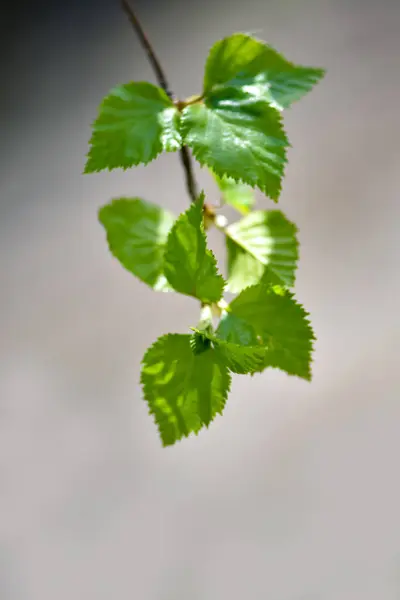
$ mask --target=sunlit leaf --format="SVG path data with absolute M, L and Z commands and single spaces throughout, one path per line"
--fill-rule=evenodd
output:
M 229 390 L 231 379 L 227 368 L 213 349 L 195 354 L 191 349 L 191 335 L 169 334 L 158 339 L 144 354 L 141 378 L 145 399 L 158 427 L 163 445 L 167 446 L 192 433 L 196 433 L 204 426 L 208 426 L 215 416 L 223 411 Z
M 142 163 L 146 164 L 155 158 L 162 150 L 175 151 L 181 147 L 181 136 L 179 132 L 179 112 L 165 92 L 160 88 L 146 82 L 133 82 L 113 88 L 103 100 L 99 108 L 98 115 L 92 126 L 92 135 L 90 141 L 90 147 L 85 168 L 85 174 L 106 169 L 110 170 L 118 168 L 127 169 L 135 165 Z

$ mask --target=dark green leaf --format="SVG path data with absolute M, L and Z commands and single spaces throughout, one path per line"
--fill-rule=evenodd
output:
M 210 349 L 211 347 L 211 340 L 204 333 L 199 331 L 195 331 L 193 335 L 191 336 L 190 340 L 190 344 L 192 351 L 195 355 L 200 354 Z
M 210 347 L 205 345 L 205 341 L 212 343 L 212 347 L 215 351 L 216 355 L 220 357 L 222 363 L 226 365 L 228 369 L 234 373 L 241 374 L 253 373 L 262 370 L 264 366 L 266 358 L 266 349 L 258 344 L 254 346 L 248 346 L 224 340 L 216 336 L 211 332 L 195 330 L 195 334 L 197 343 L 193 345 L 192 350 L 198 354 L 199 340 L 202 341 L 201 351 L 203 351 L 203 347 Z

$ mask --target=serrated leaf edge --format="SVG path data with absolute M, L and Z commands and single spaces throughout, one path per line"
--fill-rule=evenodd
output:
M 141 80 L 139 81 L 131 81 L 113 86 L 103 98 L 97 108 L 97 112 L 96 117 L 90 122 L 91 135 L 88 143 L 89 149 L 85 156 L 86 162 L 82 174 L 89 174 L 107 171 L 108 172 L 119 170 L 126 171 L 132 168 L 132 167 L 141 165 L 145 166 L 154 160 L 165 150 L 161 134 L 160 141 L 160 149 L 153 157 L 146 161 L 133 162 L 129 165 L 115 167 L 89 168 L 90 161 L 95 139 L 95 133 L 94 126 L 97 122 L 101 114 L 102 109 L 106 108 L 106 100 L 117 90 L 122 87 L 132 84 L 145 84 L 153 87 L 160 91 L 168 101 L 168 104 L 164 108 L 176 108 L 172 101 L 161 87 L 155 85 L 150 82 Z
M 211 164 L 203 160 L 196 149 L 191 143 L 187 141 L 183 132 L 181 132 L 183 143 L 190 147 L 195 158 L 202 167 L 208 168 L 215 172 L 220 177 L 229 177 L 237 183 L 249 186 L 253 189 L 257 188 L 270 199 L 276 203 L 278 203 L 281 194 L 287 166 L 288 162 L 287 152 L 292 146 L 289 141 L 283 126 L 283 119 L 281 113 L 274 107 L 270 105 L 271 110 L 275 110 L 277 114 L 277 118 L 281 127 L 284 138 L 284 144 L 282 144 L 284 156 L 282 158 L 282 172 L 279 177 L 279 182 L 274 193 L 271 193 L 266 186 L 261 186 L 249 180 L 246 180 L 223 169 L 219 168 L 217 164 Z M 181 115 L 181 124 L 183 130 L 186 120 L 185 109 Z M 206 106 L 207 110 L 213 111 L 213 109 Z
M 239 297 L 247 291 L 253 288 L 260 287 L 267 290 L 270 290 L 275 287 L 281 287 L 282 295 L 290 297 L 296 305 L 296 306 L 300 308 L 304 322 L 310 335 L 308 340 L 309 344 L 309 360 L 308 365 L 309 367 L 306 378 L 295 374 L 284 371 L 288 376 L 295 377 L 309 381 L 312 379 L 312 371 L 311 366 L 314 361 L 313 356 L 315 348 L 314 344 L 317 340 L 317 337 L 312 326 L 310 318 L 310 314 L 296 298 L 295 294 L 288 289 L 282 286 L 278 286 L 262 282 L 247 287 L 242 290 L 228 305 L 225 309 L 225 312 L 234 314 L 234 311 L 231 306 Z M 258 373 L 262 372 L 266 369 L 274 368 L 278 370 L 282 370 L 278 367 L 272 366 L 268 366 Z M 251 374 L 257 373 L 255 372 Z
M 146 350 L 141 360 L 140 383 L 143 392 L 143 396 L 142 400 L 147 404 L 148 410 L 148 414 L 153 417 L 153 421 L 159 433 L 161 441 L 163 447 L 173 446 L 184 439 L 190 438 L 193 434 L 197 436 L 204 428 L 208 429 L 211 423 L 214 422 L 217 416 L 222 416 L 231 388 L 232 379 L 230 370 L 224 365 L 226 371 L 227 385 L 222 395 L 221 393 L 222 406 L 208 423 L 202 421 L 197 428 L 192 430 L 186 435 L 184 433 L 172 443 L 164 443 L 162 435 L 162 431 L 155 417 L 155 411 L 153 411 L 150 403 L 146 397 L 148 386 L 144 380 L 143 368 L 146 363 L 146 359 L 153 349 L 164 342 L 165 339 L 177 336 L 185 336 L 190 337 L 190 334 L 169 333 L 161 336 L 150 345 Z M 221 360 L 217 358 L 217 362 L 221 362 Z M 193 360 L 195 359 L 195 355 L 193 355 Z
M 220 298 L 213 302 L 218 302 L 223 296 L 226 285 L 226 281 L 218 269 L 218 262 L 212 250 L 207 245 L 207 235 L 204 226 L 204 221 L 201 217 L 199 227 L 201 235 L 203 236 L 205 244 L 205 254 L 212 258 L 215 274 L 217 276 L 222 280 L 223 284 Z M 196 210 L 199 205 L 201 206 L 201 212 L 203 210 L 205 195 L 202 191 L 195 203 L 194 201 L 187 210 L 179 215 L 176 219 L 168 234 L 167 240 L 165 248 L 168 246 L 170 237 L 172 234 L 174 229 L 180 220 L 188 219 L 188 212 Z M 184 294 L 198 299 L 197 296 L 190 294 Z M 166 276 L 165 276 L 170 286 L 175 289 Z
M 325 68 L 299 64 L 287 59 L 282 52 L 280 52 L 272 45 L 248 32 L 237 32 L 224 37 L 213 44 L 209 49 L 204 70 L 204 77 L 205 79 L 205 74 L 209 66 L 209 62 L 211 61 L 211 52 L 216 44 L 221 44 L 221 48 L 224 42 L 237 35 L 243 35 L 246 39 L 250 39 L 273 51 L 293 69 L 300 68 L 310 69 L 319 72 L 319 79 L 313 84 L 313 88 L 319 83 L 320 83 L 325 76 L 327 71 Z M 214 86 L 212 86 L 206 90 L 203 79 L 203 96 L 211 92 Z M 270 105 L 280 112 L 287 109 L 279 106 L 275 103 L 270 103 Z M 291 104 L 291 105 L 299 101 L 301 99 L 296 99 Z M 281 74 L 287 71 L 279 71 Z M 229 80 L 223 83 L 227 84 Z

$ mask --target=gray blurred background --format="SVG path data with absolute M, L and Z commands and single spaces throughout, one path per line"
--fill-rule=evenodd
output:
M 34 2 L 16 5 L 2 23 L 0 275 L 0 600 L 244 600 L 398 600 L 400 596 L 400 450 L 399 187 L 400 3 L 395 0 L 283 0 L 135 2 L 168 73 L 173 88 L 180 97 L 200 92 L 203 64 L 210 46 L 221 37 L 242 29 L 270 42 L 294 61 L 328 68 L 326 80 L 285 116 L 292 147 L 280 207 L 300 226 L 301 258 L 296 294 L 311 313 L 318 338 L 312 384 L 272 371 L 254 378 L 236 377 L 225 413 L 206 432 L 163 450 L 139 387 L 140 360 L 147 346 L 164 332 L 184 332 L 198 320 L 198 304 L 189 298 L 155 294 L 124 271 L 108 252 L 96 210 L 113 196 L 138 195 L 180 213 L 188 205 L 178 158 L 172 154 L 129 172 L 82 176 L 91 123 L 101 99 L 113 85 L 131 80 L 154 79 L 140 46 L 117 2 Z M 199 182 L 210 195 L 217 195 L 208 174 L 198 171 Z M 212 233 L 210 242 L 220 254 L 222 240 Z M 259 197 L 259 206 L 273 207 L 269 200 Z

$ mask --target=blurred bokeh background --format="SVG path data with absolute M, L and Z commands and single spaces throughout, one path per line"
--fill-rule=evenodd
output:
M 178 157 L 172 154 L 129 172 L 81 176 L 92 122 L 101 99 L 113 85 L 131 80 L 155 79 L 118 1 L 20 1 L 2 19 L 2 59 L 0 167 L 0 600 L 123 600 L 398 600 L 400 596 L 400 446 L 399 189 L 400 3 L 396 0 L 228 0 L 134 2 L 178 95 L 186 96 L 200 91 L 203 62 L 214 41 L 235 31 L 247 31 L 267 40 L 294 61 L 328 68 L 326 80 L 284 116 L 292 145 L 280 207 L 299 225 L 302 247 L 296 295 L 311 313 L 318 338 L 312 384 L 272 371 L 253 378 L 236 377 L 225 413 L 204 433 L 163 450 L 139 389 L 140 360 L 147 346 L 164 332 L 185 332 L 198 318 L 198 304 L 189 298 L 156 294 L 133 278 L 109 255 L 96 210 L 112 197 L 136 194 L 179 213 L 188 205 Z M 200 185 L 217 200 L 215 187 L 206 172 L 198 171 Z M 212 233 L 211 244 L 221 253 L 222 240 Z M 272 207 L 269 200 L 258 196 L 259 206 Z

